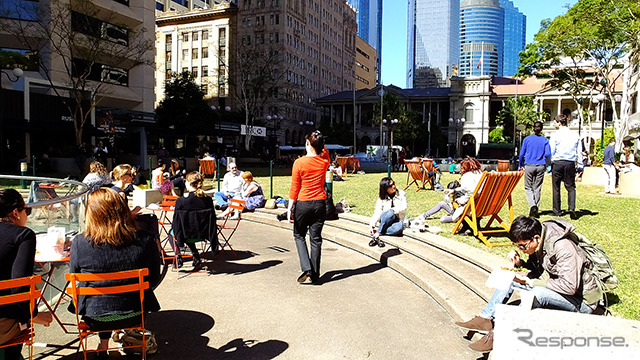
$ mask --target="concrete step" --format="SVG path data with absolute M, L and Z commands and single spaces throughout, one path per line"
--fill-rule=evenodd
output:
M 341 220 L 327 221 L 323 229 L 323 238 L 361 253 L 376 260 L 397 271 L 429 294 L 455 319 L 467 319 L 478 313 L 491 295 L 492 289 L 486 288 L 484 284 L 491 269 L 505 263 L 500 258 L 451 239 L 428 233 L 412 233 L 408 230 L 403 237 L 381 237 L 389 245 L 384 248 L 368 247 L 369 237 L 368 218 L 352 214 L 341 214 Z M 259 209 L 255 212 L 242 215 L 247 220 L 291 230 L 293 225 L 285 221 L 277 222 L 276 215 L 282 213 L 284 209 Z

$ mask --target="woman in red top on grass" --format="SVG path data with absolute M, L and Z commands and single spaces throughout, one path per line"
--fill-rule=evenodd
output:
M 312 283 L 317 284 L 319 279 L 322 238 L 321 234 L 326 215 L 325 204 L 326 197 L 325 188 L 325 175 L 330 163 L 330 158 L 324 143 L 324 139 L 320 131 L 317 130 L 305 136 L 306 156 L 297 159 L 293 164 L 292 179 L 289 196 L 289 204 L 287 214 L 289 221 L 294 224 L 294 238 L 299 256 L 302 273 L 296 281 L 303 283 L 310 278 Z M 306 234 L 309 230 L 310 239 L 311 257 L 307 248 Z

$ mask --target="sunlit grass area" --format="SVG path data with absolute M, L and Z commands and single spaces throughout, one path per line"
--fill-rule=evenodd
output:
M 640 199 L 604 195 L 603 186 L 584 185 L 577 182 L 577 211 L 580 219 L 573 221 L 578 231 L 602 246 L 610 257 L 621 284 L 611 298 L 611 309 L 614 314 L 626 318 L 640 320 L 640 286 L 635 278 L 640 272 L 640 223 Z M 386 173 L 361 174 L 346 176 L 345 181 L 333 183 L 334 201 L 338 201 L 344 198 L 354 213 L 368 216 L 372 214 L 376 199 L 380 180 Z M 443 193 L 429 190 L 415 191 L 415 185 L 406 190 L 408 202 L 408 216 L 412 218 L 427 210 L 443 198 Z M 509 251 L 512 247 L 497 247 L 490 249 L 474 237 L 450 234 L 454 224 L 443 224 L 438 220 L 442 213 L 427 221 L 428 223 L 443 228 L 441 235 L 502 256 Z M 287 198 L 290 184 L 290 176 L 284 169 L 277 169 L 277 174 L 273 179 L 273 195 Z M 543 187 L 541 209 L 541 221 L 551 219 L 552 195 L 550 176 L 546 176 Z M 524 190 L 524 180 L 521 180 L 513 193 L 513 200 L 516 216 L 529 213 Z M 250 169 L 257 175 L 256 179 L 262 185 L 267 198 L 271 193 L 270 182 L 268 169 Z M 392 176 L 402 190 L 407 180 L 407 172 L 393 172 Z M 459 177 L 459 175 L 444 174 L 441 181 L 443 185 Z M 566 192 L 562 186 L 563 210 L 567 205 Z M 505 237 L 493 237 L 492 242 L 509 242 Z M 509 218 L 506 205 L 501 214 L 505 220 Z M 569 221 L 568 214 L 564 216 Z

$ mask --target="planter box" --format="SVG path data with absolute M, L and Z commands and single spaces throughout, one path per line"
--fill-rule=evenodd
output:
M 635 172 L 620 173 L 619 184 L 619 190 L 624 196 L 640 197 L 640 172 L 634 171 Z
M 583 176 L 582 177 L 582 184 L 593 185 L 600 185 L 604 186 L 605 182 L 607 178 L 604 168 L 600 167 L 585 167 Z

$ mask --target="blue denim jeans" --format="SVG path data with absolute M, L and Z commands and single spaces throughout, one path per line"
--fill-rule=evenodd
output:
M 378 230 L 379 234 L 383 235 L 398 236 L 402 236 L 403 228 L 404 224 L 396 215 L 393 210 L 387 210 L 381 214 L 380 220 L 380 224 Z
M 214 194 L 214 198 L 216 201 L 217 205 L 221 206 L 223 205 L 227 205 L 230 203 L 229 199 L 234 198 L 232 197 L 236 194 L 232 192 L 230 192 L 228 197 L 224 192 L 215 192 Z
M 508 289 L 496 289 L 488 303 L 482 311 L 480 316 L 487 319 L 492 319 L 495 313 L 496 305 L 501 304 L 506 304 L 515 289 L 533 292 L 534 298 L 532 308 L 543 308 L 563 310 L 567 311 L 585 313 L 591 313 L 593 309 L 583 302 L 581 296 L 573 296 L 563 295 L 545 287 L 539 286 L 530 287 L 513 281 Z

